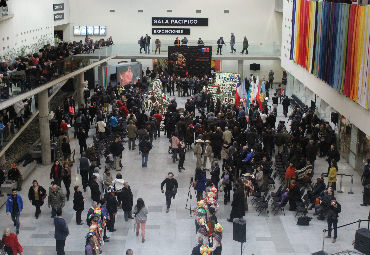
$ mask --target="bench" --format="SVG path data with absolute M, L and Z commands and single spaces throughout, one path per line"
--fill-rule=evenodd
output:
M 7 198 L 9 194 L 11 194 L 12 189 L 17 187 L 16 183 L 8 183 L 7 181 L 1 185 L 1 194 L 4 196 L 0 197 L 0 209 L 6 202 Z M 21 165 L 18 166 L 20 171 L 21 171 L 23 179 L 23 181 L 27 179 L 32 173 L 35 169 L 37 165 L 37 161 L 33 161 L 24 167 Z

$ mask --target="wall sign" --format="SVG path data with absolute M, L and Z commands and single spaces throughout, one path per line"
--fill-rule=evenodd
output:
M 59 3 L 61 4 L 53 4 L 53 11 L 60 11 L 64 10 L 64 3 Z
M 155 26 L 208 26 L 208 18 L 188 18 L 170 17 L 152 17 L 152 25 Z
M 190 35 L 190 29 L 188 28 L 152 28 L 152 34 L 165 35 Z
M 64 18 L 64 13 L 55 13 L 54 16 L 54 21 L 63 20 Z

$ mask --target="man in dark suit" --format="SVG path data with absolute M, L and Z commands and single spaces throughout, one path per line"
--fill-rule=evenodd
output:
M 57 255 L 65 255 L 64 248 L 66 239 L 69 234 L 69 230 L 66 222 L 62 216 L 62 209 L 58 209 L 56 213 L 57 216 L 54 219 L 55 231 L 56 247 Z

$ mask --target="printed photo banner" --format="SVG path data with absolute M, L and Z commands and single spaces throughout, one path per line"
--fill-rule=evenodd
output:
M 217 73 L 216 76 L 215 83 L 209 85 L 205 88 L 212 94 L 215 102 L 217 98 L 220 98 L 221 102 L 225 104 L 234 104 L 235 102 L 235 96 L 237 85 L 240 84 L 241 80 L 240 79 L 240 75 L 235 73 Z
M 370 77 L 369 73 L 370 53 L 370 5 L 365 6 L 342 4 L 327 2 L 316 2 L 304 0 L 293 0 L 292 27 L 292 33 L 290 59 L 325 82 L 340 93 L 352 99 L 363 107 L 367 109 L 370 95 L 369 89 Z

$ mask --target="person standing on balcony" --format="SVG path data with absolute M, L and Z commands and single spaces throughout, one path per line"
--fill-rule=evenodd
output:
M 157 49 L 159 52 L 160 55 L 161 41 L 158 39 L 156 39 L 155 42 L 156 47 L 155 52 L 156 55 L 157 53 Z
M 235 37 L 234 33 L 231 33 L 230 44 L 231 48 L 231 52 L 229 53 L 233 53 L 237 51 L 236 50 L 234 47 L 235 43 Z
M 148 54 L 149 54 L 150 50 L 150 42 L 151 38 L 147 33 L 144 39 L 145 41 L 145 53 Z
M 223 39 L 223 37 L 220 37 L 217 41 L 217 47 L 218 45 L 217 50 L 217 56 L 218 54 L 222 55 L 222 46 L 225 45 L 226 45 Z
M 183 46 L 187 46 L 188 40 L 185 36 L 181 41 L 182 45 Z
M 244 54 L 244 50 L 245 51 L 247 55 L 248 53 L 248 48 L 249 44 L 247 39 L 246 36 L 245 36 L 243 40 L 243 49 L 241 53 L 242 54 Z

